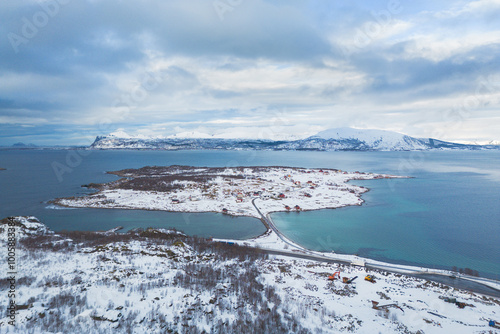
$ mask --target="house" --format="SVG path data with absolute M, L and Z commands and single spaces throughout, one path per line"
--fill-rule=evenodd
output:
M 301 209 L 299 205 L 297 205 L 293 208 L 295 208 L 295 210 L 300 211 Z
M 243 199 L 244 198 L 240 197 L 236 199 L 236 202 L 239 203 L 243 202 Z
M 292 209 L 287 205 L 286 204 L 285 208 L 288 212 L 289 211 Z
M 180 200 L 175 198 L 176 199 L 172 199 L 172 204 L 179 204 L 180 202 Z
M 278 195 L 278 198 L 282 198 L 280 199 L 286 198 L 285 194 L 281 193 Z
M 223 208 L 222 211 L 225 215 L 226 214 L 228 213 L 228 209 L 227 208 Z

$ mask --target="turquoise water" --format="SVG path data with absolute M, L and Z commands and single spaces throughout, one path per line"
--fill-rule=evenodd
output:
M 353 254 L 388 262 L 421 265 L 432 268 L 449 268 L 453 266 L 478 270 L 484 275 L 496 278 L 500 272 L 500 253 L 498 240 L 499 226 L 498 194 L 489 194 L 485 191 L 464 196 L 463 181 L 447 182 L 440 180 L 427 182 L 417 179 L 412 179 L 393 186 L 394 180 L 383 182 L 372 181 L 354 182 L 372 189 L 362 197 L 366 202 L 360 207 L 349 207 L 332 210 L 322 210 L 303 213 L 274 213 L 272 217 L 278 228 L 291 239 L 308 248 L 323 251 L 334 251 L 340 253 Z M 423 189 L 423 182 L 428 190 L 426 193 L 412 193 L 412 190 Z M 488 211 L 471 210 L 471 207 L 488 209 Z M 462 175 L 464 181 L 474 177 L 470 175 Z M 463 195 L 457 195 L 460 190 Z
M 411 179 L 352 181 L 372 189 L 362 197 L 366 202 L 361 206 L 298 213 L 279 213 L 271 215 L 279 228 L 292 240 L 313 249 L 360 255 L 389 262 L 418 264 L 436 268 L 467 267 L 477 270 L 484 276 L 500 279 L 500 151 L 400 152 L 286 152 L 258 151 L 97 151 L 85 152 L 85 156 L 75 155 L 74 151 L 0 150 L 0 166 L 9 170 L 0 172 L 0 217 L 12 215 L 35 215 L 53 229 L 103 230 L 123 225 L 126 229 L 143 226 L 173 227 L 194 235 L 241 239 L 262 234 L 265 230 L 259 220 L 250 218 L 233 218 L 215 213 L 189 214 L 126 210 L 72 209 L 55 210 L 46 202 L 54 198 L 89 193 L 80 185 L 92 182 L 104 182 L 114 180 L 114 176 L 105 174 L 105 171 L 141 167 L 147 165 L 166 165 L 177 164 L 201 166 L 281 165 L 307 167 L 320 167 L 408 175 Z M 53 163 L 59 163 L 68 167 L 60 177 L 53 170 Z
M 180 164 L 195 165 L 204 160 L 209 166 L 212 159 L 213 164 L 232 162 L 225 159 L 220 160 L 204 151 L 196 153 L 140 151 L 90 151 L 79 153 L 74 151 L 54 150 L 0 150 L 0 166 L 8 169 L 0 172 L 0 217 L 20 215 L 32 215 L 37 217 L 55 231 L 68 230 L 106 230 L 120 226 L 124 227 L 124 231 L 139 227 L 175 228 L 191 235 L 207 237 L 245 239 L 260 235 L 266 231 L 260 220 L 247 217 L 236 218 L 216 213 L 172 213 L 157 211 L 92 209 L 70 209 L 60 208 L 56 209 L 47 202 L 57 197 L 80 196 L 91 192 L 80 186 L 93 182 L 107 182 L 117 179 L 112 175 L 105 174 L 106 171 L 141 167 L 147 165 L 161 165 Z M 53 165 L 59 166 L 57 174 L 54 170 Z
M 370 188 L 369 192 L 363 195 L 365 202 L 361 207 L 349 207 L 333 210 L 322 210 L 298 214 L 290 213 L 276 213 L 271 216 L 279 229 L 293 240 L 311 249 L 358 255 L 388 262 L 421 265 L 433 268 L 449 268 L 453 266 L 478 270 L 481 275 L 500 279 L 500 152 L 448 152 L 402 153 L 397 154 L 383 153 L 377 159 L 369 160 L 370 171 L 385 172 L 415 177 L 411 179 L 372 180 L 351 182 Z

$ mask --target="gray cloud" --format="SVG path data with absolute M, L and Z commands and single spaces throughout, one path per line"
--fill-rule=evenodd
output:
M 422 113 L 412 102 L 436 111 L 450 107 L 447 98 L 462 100 L 474 93 L 481 77 L 498 74 L 499 55 L 498 34 L 500 23 L 494 19 L 500 8 L 490 1 L 401 3 L 401 10 L 385 19 L 383 15 L 389 8 L 389 2 L 338 3 L 324 0 L 310 1 L 246 1 L 230 3 L 223 13 L 210 1 L 96 1 L 48 0 L 45 9 L 36 1 L 0 2 L 0 109 L 0 122 L 41 140 L 52 141 L 56 132 L 63 141 L 71 131 L 55 131 L 59 127 L 92 133 L 90 129 L 106 117 L 115 127 L 144 130 L 153 123 L 192 124 L 193 120 L 215 124 L 219 120 L 242 122 L 262 126 L 266 119 L 266 110 L 285 110 L 291 117 L 313 128 L 331 126 L 337 124 L 363 126 L 355 117 L 384 119 L 387 123 L 373 124 L 386 129 L 419 129 L 399 122 L 390 123 L 395 109 L 417 121 Z M 491 97 L 481 105 L 488 107 L 484 121 L 498 109 L 498 101 Z M 370 24 L 380 30 L 369 35 L 365 43 L 355 44 L 358 32 L 366 33 Z M 151 76 L 159 80 L 149 87 L 144 80 Z M 1 140 L 9 142 L 8 135 Z
M 499 71 L 498 64 L 500 64 L 500 44 L 494 44 L 477 47 L 463 54 L 458 54 L 440 61 L 434 61 L 423 58 L 417 58 L 405 59 L 405 50 L 398 50 L 396 56 L 384 57 L 383 52 L 378 53 L 370 52 L 352 57 L 352 64 L 373 80 L 367 89 L 368 93 L 379 94 L 384 93 L 398 95 L 405 93 L 401 98 L 408 99 L 416 99 L 424 97 L 444 97 L 451 94 L 464 93 L 474 93 L 477 83 L 475 82 L 478 77 L 494 73 Z

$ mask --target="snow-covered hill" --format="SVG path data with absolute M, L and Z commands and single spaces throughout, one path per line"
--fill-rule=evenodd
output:
M 372 129 L 364 130 L 349 128 L 340 128 L 323 131 L 312 137 L 309 139 L 321 139 L 329 141 L 335 141 L 349 145 L 353 143 L 359 147 L 365 147 L 372 150 L 424 150 L 429 148 L 428 141 L 413 138 L 409 136 L 399 133 L 381 130 L 374 130 Z
M 13 326 L 8 323 L 13 320 L 6 316 L 7 303 L 0 303 L 0 333 L 299 333 L 500 333 L 487 325 L 490 319 L 498 321 L 500 303 L 497 299 L 453 289 L 444 285 L 424 280 L 386 272 L 370 271 L 364 268 L 274 256 L 270 257 L 248 248 L 200 239 L 164 230 L 149 229 L 126 233 L 68 232 L 57 234 L 51 233 L 34 217 L 13 217 L 0 221 L 0 247 L 7 250 L 7 227 L 12 224 L 18 239 L 15 283 L 5 267 L 0 274 L 1 282 L 14 283 L 17 310 Z M 363 279 L 366 274 L 375 275 L 375 284 Z M 354 278 L 359 277 L 350 284 L 343 283 L 340 277 Z M 327 276 L 340 272 L 339 279 L 330 282 Z M 372 301 L 391 306 L 374 309 Z M 3 292 L 7 298 L 7 284 Z M 455 302 L 463 303 L 462 309 Z
M 272 150 L 308 150 L 331 151 L 349 150 L 370 151 L 406 151 L 440 149 L 494 149 L 500 147 L 494 146 L 467 145 L 442 141 L 430 138 L 416 138 L 394 132 L 379 130 L 344 128 L 325 130 L 308 138 L 296 140 L 271 140 L 218 138 L 198 133 L 185 133 L 168 137 L 161 137 L 149 138 L 141 136 L 128 136 L 123 132 L 97 137 L 91 148 L 96 149 L 160 149 L 165 150 L 188 149 L 249 149 Z

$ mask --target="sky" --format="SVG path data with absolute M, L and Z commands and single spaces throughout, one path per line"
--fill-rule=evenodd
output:
M 0 146 L 21 142 L 42 145 L 90 145 L 95 137 L 118 131 L 141 136 L 209 136 L 277 139 L 306 137 L 330 128 L 347 127 L 396 131 L 415 137 L 428 137 L 458 142 L 500 142 L 500 0 L 454 1 L 450 0 L 432 1 L 233 0 L 141 0 L 18 0 L 0 2 Z

